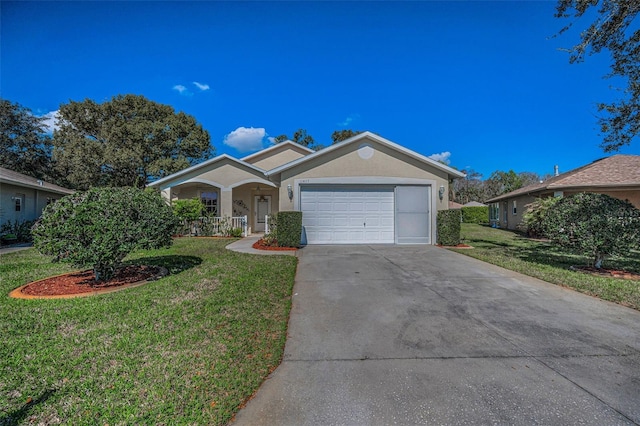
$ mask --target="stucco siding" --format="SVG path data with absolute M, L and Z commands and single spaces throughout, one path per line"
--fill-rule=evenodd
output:
M 57 200 L 63 197 L 63 195 L 50 192 L 43 190 L 21 187 L 21 186 L 3 183 L 0 187 L 0 224 L 10 221 L 17 221 L 34 220 L 39 218 L 49 199 Z M 21 208 L 20 212 L 15 211 L 16 206 L 15 197 L 21 197 Z
M 291 148 L 287 149 L 287 150 L 275 153 L 272 155 L 264 157 L 259 157 L 255 159 L 250 159 L 248 162 L 251 164 L 264 170 L 270 170 L 274 168 L 278 167 L 287 163 L 298 159 L 308 154 L 309 153 L 303 152 L 298 152 Z
M 436 182 L 432 190 L 436 197 L 440 186 L 444 186 L 444 196 L 441 201 L 438 197 L 437 210 L 448 210 L 448 177 L 446 172 L 419 161 L 409 156 L 372 141 L 367 142 L 359 145 L 353 144 L 303 163 L 281 173 L 280 196 L 280 210 L 293 210 L 294 204 L 288 197 L 288 184 L 295 190 L 295 180 L 322 178 L 351 178 L 359 177 L 409 179 L 421 179 Z M 299 195 L 294 193 L 294 197 Z

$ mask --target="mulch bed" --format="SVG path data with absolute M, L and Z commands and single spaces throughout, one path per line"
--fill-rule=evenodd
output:
M 135 265 L 129 265 L 118 269 L 112 279 L 104 281 L 95 281 L 93 271 L 89 270 L 65 274 L 44 279 L 30 283 L 13 291 L 11 294 L 14 297 L 26 296 L 39 297 L 62 297 L 80 295 L 86 295 L 113 291 L 124 288 L 153 279 L 159 278 L 167 273 L 166 269 L 157 266 Z
M 638 274 L 622 270 L 609 269 L 605 268 L 596 269 L 596 268 L 588 266 L 571 266 L 570 269 L 578 272 L 585 273 L 598 276 L 618 278 L 632 280 L 640 280 L 640 274 Z
M 255 249 L 261 250 L 276 251 L 293 251 L 298 250 L 297 248 L 293 247 L 281 247 L 265 245 L 263 238 L 258 240 L 251 246 Z

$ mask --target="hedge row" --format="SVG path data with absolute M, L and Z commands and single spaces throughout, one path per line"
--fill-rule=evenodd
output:
M 461 207 L 462 215 L 462 222 L 467 223 L 484 224 L 489 222 L 489 206 L 474 206 L 470 207 Z
M 302 219 L 302 212 L 298 211 L 282 211 L 277 213 L 276 224 L 278 246 L 285 247 L 299 247 L 301 241 Z
M 447 246 L 455 246 L 460 244 L 461 220 L 461 214 L 460 210 L 451 209 L 453 210 L 447 210 L 439 211 L 437 215 L 437 244 Z

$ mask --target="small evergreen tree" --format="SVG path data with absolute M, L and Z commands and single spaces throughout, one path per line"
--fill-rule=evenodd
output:
M 95 188 L 67 196 L 48 206 L 33 229 L 34 245 L 42 254 L 54 256 L 53 262 L 61 261 L 70 263 L 78 267 L 92 267 L 96 281 L 107 280 L 112 277 L 119 263 L 132 251 L 138 249 L 153 249 L 172 245 L 171 236 L 177 227 L 177 220 L 170 206 L 165 203 L 158 193 L 129 187 L 108 188 Z
M 640 246 L 640 211 L 629 202 L 617 199 L 604 194 L 586 193 L 580 193 L 560 200 L 546 213 L 544 221 L 544 231 L 550 239 L 561 246 L 591 258 L 591 266 L 601 268 L 603 261 L 610 256 L 628 254 L 631 249 Z

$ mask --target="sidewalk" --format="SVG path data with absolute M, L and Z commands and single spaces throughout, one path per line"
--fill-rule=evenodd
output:
M 254 243 L 264 236 L 261 234 L 255 234 L 243 238 L 226 246 L 227 249 L 238 252 L 245 253 L 264 255 L 284 255 L 297 256 L 298 250 L 288 250 L 278 251 L 258 250 L 252 247 Z
M 15 244 L 8 247 L 2 248 L 0 248 L 0 255 L 4 254 L 18 251 L 27 249 L 33 247 L 32 243 L 18 243 L 20 244 Z

